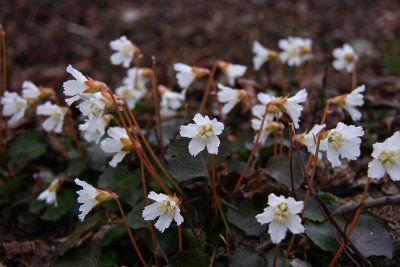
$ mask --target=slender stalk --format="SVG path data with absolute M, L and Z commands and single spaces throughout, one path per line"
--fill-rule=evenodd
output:
M 287 259 L 288 258 L 293 247 L 296 236 L 295 234 L 292 234 L 291 238 L 288 245 L 287 249 L 285 253 L 285 259 Z
M 212 66 L 211 73 L 209 74 L 209 78 L 207 82 L 206 87 L 204 91 L 200 106 L 198 112 L 202 114 L 203 113 L 205 109 L 212 84 L 214 80 L 214 78 L 217 68 L 217 63 L 214 63 Z
M 321 119 L 321 124 L 324 124 L 326 120 L 327 115 L 330 105 L 331 104 L 329 100 L 326 102 L 326 104 L 324 110 L 323 115 Z
M 284 133 L 284 129 L 281 129 L 280 132 L 280 139 L 279 150 L 279 154 L 282 154 L 283 152 L 283 147 Z
M 248 169 L 256 151 L 258 147 L 260 137 L 261 133 L 263 130 L 263 128 L 270 104 L 269 102 L 266 107 L 266 109 L 263 115 L 261 125 L 256 137 L 256 139 L 249 157 L 247 162 L 242 172 L 240 177 L 235 186 L 234 191 L 235 192 L 239 189 L 246 173 Z
M 182 252 L 183 250 L 182 234 L 182 229 L 181 225 L 178 225 L 178 234 L 179 248 L 179 252 Z
M 143 134 L 140 129 L 141 129 L 132 111 L 128 109 L 127 108 L 128 113 L 128 119 L 138 130 L 139 135 L 145 146 L 150 154 L 150 155 L 155 162 L 156 164 L 159 168 L 164 174 L 168 180 L 184 199 L 186 196 L 182 189 L 179 186 L 170 175 L 165 168 L 156 155 L 154 151 L 144 135 Z M 125 109 L 127 106 L 126 102 L 124 102 Z M 139 141 L 139 137 L 137 137 L 138 139 Z
M 224 115 L 222 111 L 222 106 L 220 102 L 218 100 L 218 92 L 217 87 L 214 82 L 213 85 L 213 99 L 216 106 L 218 110 L 220 116 L 220 120 L 223 124 L 224 122 Z
M 308 60 L 307 65 L 307 87 L 310 88 L 312 84 L 312 60 L 310 60 L 312 59 Z
M 297 200 L 297 195 L 295 189 L 294 183 L 293 166 L 293 144 L 294 129 L 292 123 L 289 123 L 289 137 L 290 143 L 288 155 L 289 159 L 290 169 L 291 188 L 294 199 Z
M 143 266 L 147 267 L 148 266 L 142 255 L 136 242 L 133 235 L 131 230 L 127 219 L 125 213 L 123 209 L 120 201 L 118 195 L 114 194 L 114 199 L 117 203 L 122 217 L 124 222 L 125 227 L 127 231 L 131 242 L 134 248 L 135 252 L 139 258 Z
M 363 204 L 364 204 L 366 199 L 370 183 L 371 183 L 371 179 L 369 178 L 364 188 L 364 190 L 359 204 L 354 216 L 353 217 L 351 223 L 347 232 L 347 236 L 350 237 L 354 229 L 358 218 L 361 212 Z M 344 248 L 340 247 L 339 248 L 332 259 L 329 265 L 329 267 L 333 267 L 340 256 Z
M 82 158 L 84 158 L 86 153 L 85 154 L 85 150 L 82 144 L 81 144 L 79 136 L 73 124 L 74 124 L 74 122 L 71 114 L 68 111 L 68 116 L 69 122 L 67 126 L 68 127 L 68 131 L 74 142 Z
M 317 144 L 315 154 L 315 156 L 313 156 L 314 160 L 312 168 L 312 171 L 310 179 L 310 184 L 313 185 L 313 183 L 315 175 L 316 168 L 318 161 L 318 156 L 321 139 L 318 135 L 317 142 Z M 306 207 L 308 201 L 310 196 L 310 189 L 308 188 L 306 192 L 306 193 L 305 197 L 303 201 L 304 203 L 304 208 L 305 206 Z M 304 213 L 305 208 L 303 210 Z
M 215 214 L 218 215 L 218 206 L 217 208 L 218 195 L 216 187 L 216 157 L 213 153 L 211 156 L 211 172 L 212 182 L 211 187 L 213 195 L 213 205 Z
M 156 63 L 156 59 L 153 55 L 152 59 L 153 63 L 153 70 L 151 74 L 151 81 L 152 85 L 153 97 L 155 112 L 157 130 L 160 153 L 164 156 L 165 154 L 163 142 L 163 137 L 161 121 L 160 106 L 160 100 L 159 93 L 157 87 L 157 80 Z
M 155 234 L 153 227 L 153 225 L 151 221 L 149 221 L 147 222 L 151 237 L 152 244 L 153 250 L 153 255 L 155 262 L 156 266 L 160 266 L 160 264 L 157 256 L 157 252 L 159 249 L 159 248 Z M 147 196 L 148 196 L 147 186 L 146 184 L 145 171 L 144 166 L 142 160 L 140 160 L 141 172 L 141 180 L 143 191 L 144 199 L 146 206 L 150 204 L 149 203 Z
M 274 251 L 274 254 L 273 267 L 276 267 L 277 266 L 277 262 L 279 254 L 280 246 L 281 245 L 277 244 Z

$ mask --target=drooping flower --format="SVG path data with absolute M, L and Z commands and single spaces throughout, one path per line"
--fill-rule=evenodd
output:
M 356 88 L 349 94 L 338 96 L 332 99 L 332 103 L 334 103 L 346 110 L 350 115 L 353 121 L 357 121 L 360 120 L 361 116 L 361 112 L 355 108 L 361 106 L 364 104 L 364 97 L 362 93 L 365 91 L 365 85 L 362 85 Z
M 342 71 L 344 70 L 350 73 L 352 72 L 359 57 L 353 48 L 348 44 L 344 44 L 342 47 L 334 49 L 333 52 L 333 56 L 335 59 L 333 62 L 333 67 L 337 70 Z
M 233 89 L 229 87 L 218 84 L 218 88 L 221 90 L 218 93 L 218 101 L 224 104 L 222 108 L 222 112 L 225 114 L 229 113 L 235 106 L 238 103 L 244 99 L 247 95 L 246 91 L 237 89 Z
M 323 140 L 321 140 L 320 145 L 321 151 L 326 151 L 327 157 L 331 163 L 333 167 L 338 167 L 341 163 L 339 158 L 345 158 L 349 160 L 354 160 L 358 158 L 360 154 L 361 137 L 365 134 L 361 126 L 347 125 L 341 122 L 339 122 L 336 127 L 336 128 L 328 131 Z
M 80 213 L 78 217 L 82 222 L 86 216 L 94 207 L 100 203 L 111 200 L 113 198 L 110 192 L 98 189 L 89 184 L 84 181 L 79 180 L 81 179 L 76 178 L 74 181 L 77 185 L 82 187 L 82 189 L 78 191 L 77 190 L 78 197 L 77 201 L 81 204 L 79 208 Z
M 257 41 L 256 40 L 253 44 L 252 51 L 254 55 L 253 60 L 254 69 L 257 71 L 260 70 L 263 65 L 267 62 L 273 60 L 277 58 L 278 54 L 277 52 L 266 48 L 263 46 Z
M 290 197 L 286 198 L 281 195 L 279 197 L 272 193 L 268 196 L 268 207 L 264 209 L 262 213 L 255 216 L 257 221 L 261 224 L 269 224 L 268 232 L 270 236 L 273 243 L 278 244 L 285 238 L 287 230 L 288 230 L 294 234 L 304 233 L 304 228 L 301 223 L 301 219 L 298 214 L 302 212 L 304 205 L 303 201 L 296 201 Z
M 146 86 L 149 80 L 150 70 L 145 68 L 132 68 L 127 71 L 127 76 L 123 80 L 123 85 L 116 89 L 116 94 L 121 97 L 125 99 L 129 108 L 133 109 L 138 101 L 147 93 L 147 88 Z
M 125 129 L 120 127 L 111 127 L 107 130 L 107 134 L 112 138 L 107 138 L 103 140 L 100 144 L 101 148 L 104 152 L 109 153 L 115 154 L 112 159 L 109 163 L 110 166 L 115 167 L 118 163 L 122 161 L 127 154 L 134 149 L 133 146 Z
M 126 36 L 122 36 L 119 38 L 114 40 L 109 43 L 111 49 L 115 51 L 117 51 L 111 55 L 110 59 L 112 64 L 115 65 L 124 65 L 122 66 L 128 69 L 135 55 L 139 50 L 137 46 L 136 46 L 129 40 L 128 40 Z
M 177 63 L 175 64 L 174 65 L 174 69 L 177 73 L 176 75 L 177 81 L 179 85 L 183 90 L 184 93 L 196 78 L 197 79 L 198 79 L 210 73 L 208 69 L 194 67 L 181 63 Z
M 370 178 L 379 179 L 383 177 L 387 172 L 393 181 L 400 181 L 400 132 L 398 131 L 388 138 L 382 143 L 375 143 L 373 146 L 373 150 L 372 154 L 373 160 L 369 163 L 368 167 L 368 175 Z
M 287 39 L 283 39 L 279 41 L 278 45 L 283 51 L 279 55 L 281 61 L 288 64 L 290 66 L 298 66 L 302 64 L 306 61 L 312 58 L 311 50 L 312 51 L 312 39 L 307 39 L 296 37 L 290 37 Z
M 181 215 L 179 207 L 180 202 L 178 198 L 174 194 L 174 196 L 167 195 L 160 193 L 158 194 L 153 191 L 151 191 L 148 196 L 149 199 L 156 201 L 156 202 L 145 207 L 142 214 L 143 219 L 147 221 L 156 219 L 158 216 L 159 218 L 154 226 L 162 233 L 168 228 L 174 219 L 178 226 L 183 223 L 184 219 Z
M 39 200 L 46 201 L 46 204 L 50 205 L 54 205 L 56 207 L 58 206 L 57 199 L 57 192 L 59 187 L 61 183 L 60 179 L 57 178 L 52 181 L 47 189 L 40 194 L 39 195 L 37 198 Z
M 1 103 L 3 106 L 3 116 L 11 118 L 8 120 L 8 124 L 13 124 L 20 120 L 25 114 L 26 111 L 28 107 L 28 104 L 27 100 L 19 96 L 17 93 L 11 92 L 6 91 L 1 99 Z
M 48 117 L 42 124 L 43 129 L 44 129 L 48 132 L 50 132 L 61 133 L 64 121 L 65 114 L 68 112 L 68 109 L 57 106 L 59 105 L 52 104 L 48 101 L 44 104 L 40 104 L 42 105 L 37 106 L 36 113 L 37 115 L 41 115 L 48 116 Z
M 39 88 L 32 82 L 30 81 L 24 81 L 22 85 L 22 95 L 25 99 L 29 99 L 36 100 L 40 98 L 41 92 Z
M 160 104 L 161 110 L 166 111 L 173 111 L 177 110 L 182 107 L 182 104 L 185 99 L 185 95 L 181 93 L 175 92 L 166 87 L 162 85 L 159 85 L 158 88 L 159 91 L 161 96 L 161 102 Z
M 226 76 L 228 80 L 228 83 L 233 86 L 235 84 L 235 80 L 238 78 L 242 77 L 245 73 L 247 69 L 247 67 L 243 65 L 228 63 L 229 62 L 220 61 L 218 64 L 218 66 L 223 72 Z
M 221 134 L 224 128 L 224 124 L 217 121 L 217 119 L 210 120 L 208 116 L 203 117 L 201 114 L 197 113 L 193 119 L 196 124 L 189 124 L 185 126 L 180 126 L 180 135 L 183 137 L 192 138 L 189 144 L 189 152 L 192 156 L 196 156 L 198 154 L 206 148 L 210 154 L 218 154 L 218 149 L 220 144 L 220 140 L 217 136 Z
M 319 125 L 320 124 L 315 124 L 310 131 L 295 135 L 295 140 L 300 143 L 305 145 L 307 148 L 308 152 L 315 156 L 316 153 L 318 136 L 321 131 L 325 128 L 325 124 Z M 321 158 L 321 153 L 319 153 L 317 157 Z
M 267 113 L 260 135 L 259 140 L 259 144 L 264 145 L 267 139 L 270 134 L 275 133 L 283 129 L 284 126 L 280 123 L 276 121 L 274 121 L 274 115 L 275 114 Z M 256 117 L 251 120 L 251 124 L 252 128 L 256 131 L 260 131 L 262 120 L 263 114 L 261 115 L 260 116 L 253 112 L 253 113 Z M 254 138 L 254 142 L 256 142 L 257 136 L 257 134 Z
M 87 100 L 90 96 L 92 94 L 101 90 L 103 83 L 93 80 L 86 78 L 82 73 L 75 69 L 69 64 L 66 71 L 72 75 L 76 80 L 69 80 L 63 83 L 64 93 L 67 97 L 65 101 L 69 106 L 73 103 L 78 100 Z

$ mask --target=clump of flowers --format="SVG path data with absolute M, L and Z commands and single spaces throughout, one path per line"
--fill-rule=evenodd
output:
M 288 37 L 290 38 L 280 40 L 278 44 L 282 51 L 279 55 L 280 60 L 290 66 L 299 66 L 312 58 L 312 39 L 306 39 L 298 37 Z

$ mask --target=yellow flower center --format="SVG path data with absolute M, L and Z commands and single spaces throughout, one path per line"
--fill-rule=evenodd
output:
M 129 138 L 120 138 L 120 141 L 123 146 L 121 150 L 124 151 L 129 151 L 134 150 L 133 146 Z
M 303 45 L 301 46 L 300 47 L 300 54 L 303 55 L 309 54 L 311 51 L 310 47 L 308 46 Z
M 20 111 L 23 107 L 24 106 L 22 102 L 16 102 L 15 105 L 17 110 Z
M 275 212 L 274 216 L 274 220 L 275 220 L 281 223 L 285 222 L 288 219 L 289 215 L 289 211 L 286 203 L 280 203 L 280 204 L 276 206 L 274 212 Z
M 205 140 L 213 136 L 213 132 L 212 125 L 210 124 L 205 124 L 200 126 L 197 134 L 197 138 L 204 140 Z
M 52 119 L 57 121 L 61 119 L 60 118 L 61 116 L 59 112 L 54 111 L 51 113 L 51 117 L 54 118 Z
M 170 215 L 168 216 L 173 216 L 174 212 L 174 207 L 169 204 L 171 203 L 167 200 L 163 200 L 165 201 L 159 202 L 159 206 L 161 210 L 162 213 L 165 214 Z
M 355 56 L 354 53 L 346 53 L 344 56 L 345 61 L 349 62 L 350 63 L 354 61 L 355 60 Z
M 330 134 L 328 138 L 328 142 L 330 145 L 332 147 L 336 149 L 337 149 L 343 146 L 346 140 L 343 134 L 339 132 L 335 131 Z
M 242 90 L 239 90 L 238 96 L 238 100 L 240 101 L 246 97 L 247 95 L 246 91 Z
M 125 44 L 122 49 L 122 51 L 121 49 L 122 53 L 125 57 L 129 57 L 131 53 L 131 52 L 133 49 L 132 45 L 129 44 Z
M 298 50 L 294 47 L 292 47 L 287 50 L 289 51 L 287 51 L 290 57 L 296 57 L 298 54 Z
M 378 158 L 381 163 L 386 167 L 389 167 L 396 163 L 398 154 L 394 151 L 386 150 L 383 151 L 382 151 Z
M 109 192 L 97 189 L 98 194 L 96 195 L 95 199 L 99 202 L 103 202 L 111 200 L 112 198 L 111 194 Z M 85 197 L 88 201 L 91 197 L 90 194 L 86 194 L 88 195 L 85 195 Z

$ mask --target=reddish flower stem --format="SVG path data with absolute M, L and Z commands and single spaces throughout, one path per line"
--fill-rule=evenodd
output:
M 205 109 L 212 84 L 213 84 L 214 78 L 217 68 L 217 63 L 214 63 L 212 66 L 211 73 L 209 74 L 209 78 L 207 82 L 206 87 L 204 91 L 201 103 L 199 108 L 198 113 L 203 113 Z
M 211 156 L 211 170 L 212 182 L 211 186 L 213 197 L 213 205 L 215 214 L 218 215 L 218 208 L 217 203 L 218 199 L 218 195 L 216 187 L 216 157 L 213 153 Z

